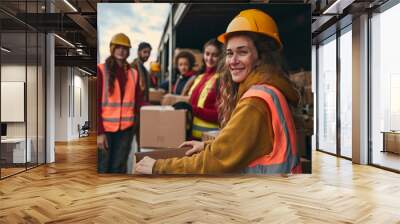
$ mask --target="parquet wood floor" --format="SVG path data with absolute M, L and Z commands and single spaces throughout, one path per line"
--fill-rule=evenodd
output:
M 369 166 L 356 165 L 347 160 L 341 159 L 319 152 L 313 152 L 313 175 L 293 175 L 287 178 L 279 176 L 182 177 L 137 177 L 126 175 L 99 175 L 96 171 L 96 158 L 95 137 L 89 137 L 73 142 L 56 144 L 56 163 L 40 167 L 0 181 L 0 223 L 308 223 L 400 223 L 400 175 Z

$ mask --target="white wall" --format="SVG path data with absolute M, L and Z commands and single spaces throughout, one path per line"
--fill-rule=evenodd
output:
M 68 116 L 69 118 L 68 110 L 68 106 L 69 108 L 68 102 L 69 98 L 68 93 L 69 82 L 68 69 L 67 67 L 56 67 L 55 70 L 55 141 L 68 141 Z
M 10 82 L 18 81 L 19 82 L 26 82 L 25 78 L 26 74 L 26 68 L 27 70 L 27 74 L 36 74 L 36 67 L 32 66 L 28 66 L 16 64 L 5 64 L 1 66 L 1 81 Z M 7 122 L 7 137 L 25 137 L 25 122 Z M 36 106 L 36 88 L 28 88 L 27 99 L 28 107 L 31 102 L 35 101 L 35 104 L 29 106 Z M 36 121 L 37 117 L 36 118 L 36 113 L 28 113 L 27 118 L 28 122 Z M 29 85 L 36 85 L 36 81 L 29 80 Z M 28 129 L 34 126 L 30 123 L 28 126 Z M 1 110 L 7 110 L 7 108 L 1 108 Z M 32 137 L 29 135 L 30 131 L 28 130 L 28 137 Z M 34 128 L 36 131 L 36 124 Z M 35 135 L 36 138 L 36 132 Z
M 56 130 L 55 141 L 67 141 L 79 138 L 78 128 L 78 124 L 83 125 L 88 119 L 88 78 L 83 76 L 84 74 L 75 68 L 69 67 L 56 67 L 56 79 L 55 108 Z M 81 105 L 81 114 L 79 109 L 79 107 Z
M 45 141 L 44 136 L 45 132 L 44 127 L 45 123 L 44 112 L 44 102 L 45 98 L 44 93 L 45 93 L 44 86 L 44 76 L 41 66 L 31 65 L 25 66 L 25 64 L 15 64 L 3 64 L 1 67 L 1 81 L 10 82 L 25 82 L 27 94 L 26 99 L 26 104 L 22 109 L 24 114 L 26 112 L 27 117 L 25 122 L 7 122 L 7 137 L 12 138 L 25 138 L 25 134 L 30 139 L 32 154 L 32 161 L 35 162 L 38 157 L 40 163 L 44 163 L 44 159 Z M 10 108 L 1 108 L 1 111 L 10 110 Z M 27 76 L 27 81 L 25 80 Z M 37 153 L 39 154 L 37 158 Z M 9 112 L 13 111 L 6 111 Z

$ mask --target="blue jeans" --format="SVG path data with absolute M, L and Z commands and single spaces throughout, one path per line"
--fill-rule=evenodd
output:
M 109 146 L 107 150 L 98 149 L 98 173 L 126 173 L 127 169 L 127 162 L 129 154 L 131 150 L 131 147 L 134 134 L 134 129 L 135 128 L 131 127 L 125 130 L 116 132 L 106 132 L 105 134 L 108 142 L 108 146 Z

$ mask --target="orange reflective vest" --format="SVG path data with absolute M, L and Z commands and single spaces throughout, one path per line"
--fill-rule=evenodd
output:
M 271 153 L 262 156 L 251 162 L 244 172 L 247 173 L 270 174 L 295 173 L 301 173 L 301 169 L 300 158 L 298 153 L 296 135 L 296 130 L 291 112 L 285 97 L 277 88 L 266 84 L 264 85 L 254 85 L 243 95 L 242 99 L 252 97 L 258 97 L 265 101 L 271 112 L 272 122 L 272 126 L 274 135 L 273 148 Z
M 125 92 L 121 103 L 121 92 L 118 80 L 115 78 L 114 85 L 114 90 L 111 94 L 109 91 L 108 75 L 109 77 L 108 71 L 105 64 L 99 64 L 98 66 L 100 71 L 101 71 L 103 83 L 102 104 L 102 109 L 101 114 L 103 122 L 104 130 L 106 132 L 116 132 L 120 130 L 124 130 L 134 125 L 135 115 L 135 90 L 138 77 L 137 72 L 132 69 L 128 69 L 127 74 L 127 79 L 125 88 Z

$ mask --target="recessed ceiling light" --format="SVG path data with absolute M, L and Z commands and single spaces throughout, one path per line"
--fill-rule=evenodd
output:
M 0 47 L 1 51 L 3 51 L 7 53 L 10 53 L 12 51 L 4 47 L 1 47 L 1 49 Z
M 68 0 L 64 0 L 64 1 L 73 11 L 78 12 L 78 11 Z
M 56 34 L 53 35 L 68 45 L 74 48 L 75 48 L 75 45 L 74 45 L 70 42 L 60 36 Z

